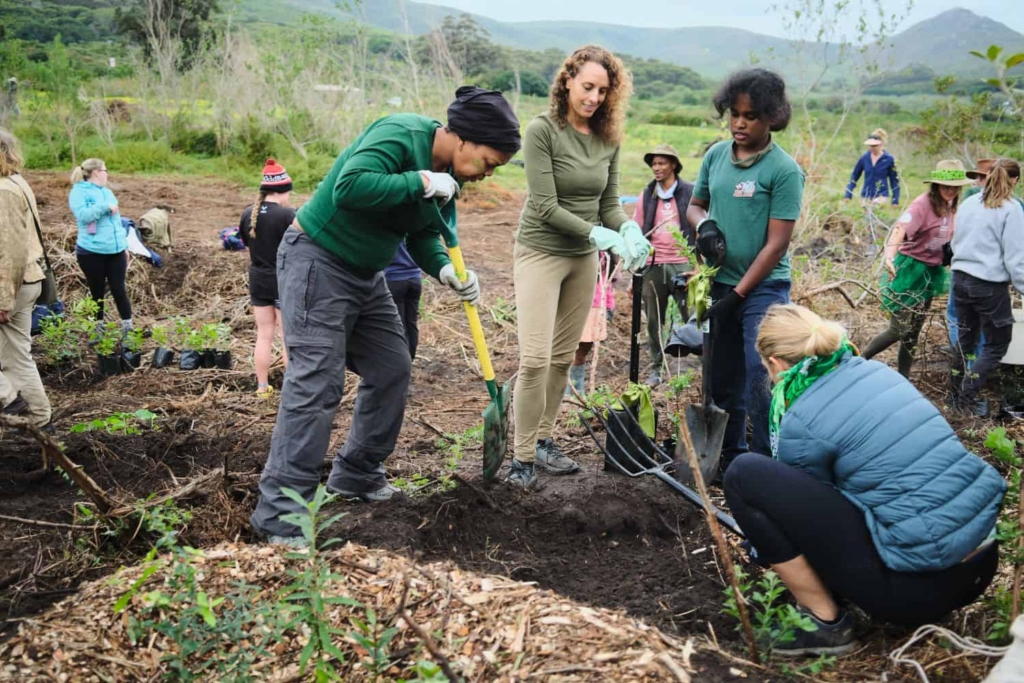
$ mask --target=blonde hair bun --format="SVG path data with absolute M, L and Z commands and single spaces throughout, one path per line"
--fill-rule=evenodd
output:
M 763 359 L 773 357 L 783 360 L 792 365 L 809 356 L 830 356 L 839 349 L 847 335 L 844 327 L 836 322 L 823 319 L 808 308 L 795 304 L 777 304 L 769 308 L 761 323 L 756 343 L 756 348 Z

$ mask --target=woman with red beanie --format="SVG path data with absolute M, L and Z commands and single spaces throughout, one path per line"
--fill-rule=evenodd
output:
M 295 216 L 295 209 L 288 207 L 288 201 L 293 184 L 285 169 L 273 159 L 267 159 L 256 202 L 244 209 L 239 223 L 241 239 L 250 252 L 249 289 L 252 306 L 257 326 L 257 337 L 254 353 L 254 363 L 258 386 L 256 393 L 259 398 L 269 398 L 275 393 L 269 382 L 269 369 L 272 361 L 274 334 L 282 332 L 276 268 L 278 246 Z M 287 367 L 287 352 L 282 334 L 282 360 Z

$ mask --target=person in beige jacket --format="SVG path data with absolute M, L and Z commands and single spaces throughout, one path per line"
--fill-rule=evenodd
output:
M 51 416 L 51 408 L 31 353 L 31 318 L 34 305 L 41 292 L 44 273 L 42 266 L 43 248 L 37 233 L 38 210 L 34 194 L 19 172 L 23 162 L 16 137 L 0 127 L 0 411 L 5 415 L 27 417 L 40 426 L 49 425 Z

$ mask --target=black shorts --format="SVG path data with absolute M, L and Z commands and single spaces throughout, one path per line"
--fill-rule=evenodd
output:
M 249 273 L 249 288 L 251 305 L 255 307 L 260 306 L 274 306 L 280 309 L 280 302 L 277 283 L 276 273 L 250 267 Z

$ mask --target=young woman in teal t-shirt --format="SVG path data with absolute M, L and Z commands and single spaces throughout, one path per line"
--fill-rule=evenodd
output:
M 791 284 L 788 250 L 795 223 L 801 213 L 804 176 L 798 165 L 773 139 L 770 133 L 785 130 L 792 115 L 783 80 L 773 72 L 757 68 L 740 71 L 729 77 L 714 98 L 714 105 L 720 116 L 727 116 L 732 139 L 715 144 L 703 159 L 686 218 L 696 230 L 708 218 L 715 220 L 726 239 L 725 255 L 712 287 L 713 304 L 707 312 L 713 337 L 712 394 L 716 403 L 730 414 L 723 447 L 723 471 L 736 456 L 749 450 L 764 454 L 770 453 L 768 429 L 769 396 L 766 373 L 755 346 L 759 324 L 770 305 L 788 302 Z M 747 444 L 747 414 L 752 422 L 752 439 Z

